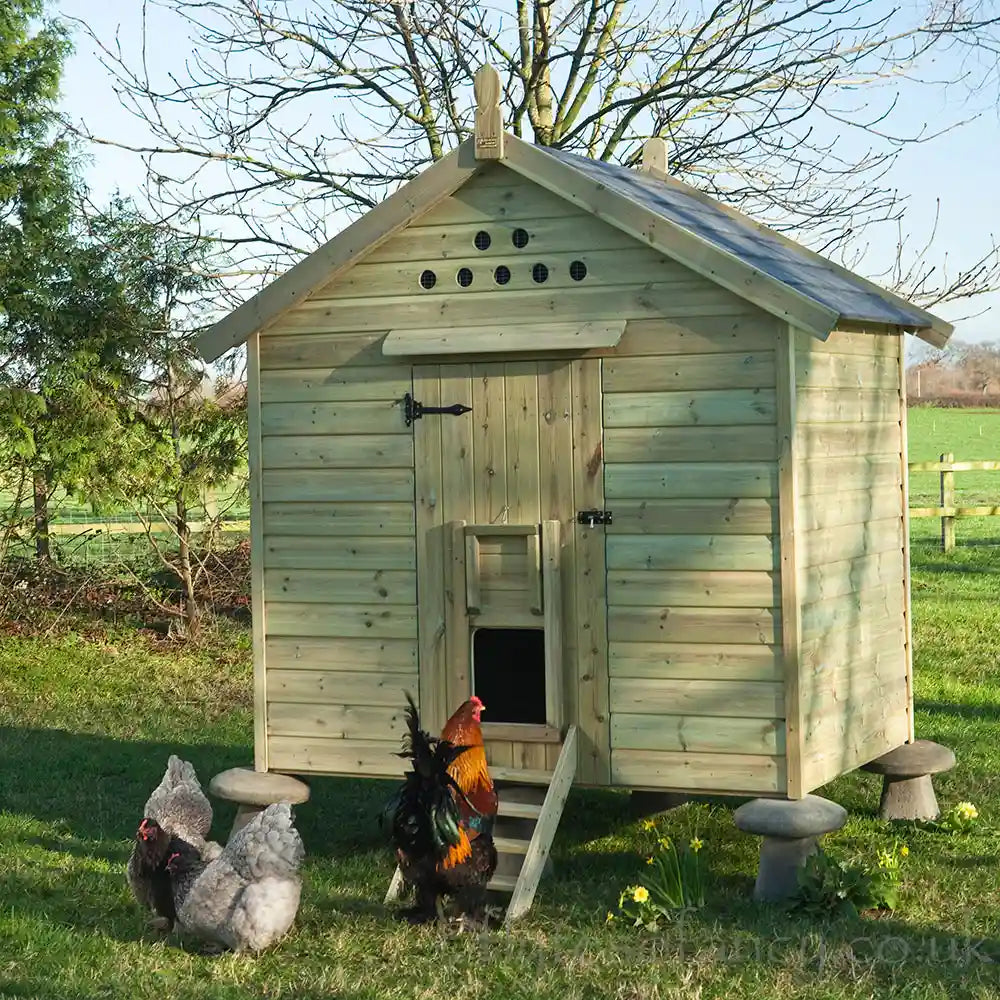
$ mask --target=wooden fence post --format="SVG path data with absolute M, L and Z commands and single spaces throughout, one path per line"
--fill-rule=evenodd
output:
M 950 467 L 946 470 L 942 470 L 940 474 L 940 503 L 942 508 L 955 508 L 954 472 Z M 941 523 L 942 551 L 951 552 L 955 546 L 955 517 L 942 515 Z M 943 463 L 954 464 L 954 453 L 942 453 L 939 459 Z

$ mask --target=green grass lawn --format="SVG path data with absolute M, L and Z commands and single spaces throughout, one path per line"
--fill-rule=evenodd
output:
M 650 836 L 628 814 L 623 793 L 574 791 L 555 843 L 555 874 L 543 880 L 532 912 L 512 932 L 460 936 L 397 924 L 380 903 L 394 865 L 374 818 L 390 787 L 377 781 L 315 780 L 312 801 L 297 812 L 308 852 L 302 908 L 293 935 L 263 957 L 209 956 L 149 933 L 125 886 L 124 866 L 145 797 L 158 781 L 170 751 L 192 760 L 206 782 L 214 772 L 251 759 L 250 653 L 246 632 L 224 629 L 200 652 L 149 639 L 129 628 L 60 621 L 46 634 L 0 633 L 0 996 L 92 999 L 101 997 L 552 998 L 829 998 L 997 996 L 1000 954 L 1000 847 L 993 832 L 1000 805 L 1000 584 L 994 548 L 960 549 L 947 557 L 921 548 L 915 557 L 914 609 L 917 656 L 918 734 L 955 747 L 960 764 L 935 782 L 943 806 L 968 798 L 981 808 L 982 822 L 972 834 L 952 837 L 911 828 L 896 831 L 877 821 L 878 780 L 860 773 L 844 777 L 822 791 L 850 809 L 850 822 L 827 842 L 840 856 L 867 856 L 903 837 L 909 847 L 901 908 L 882 920 L 813 920 L 750 902 L 757 843 L 733 827 L 730 805 L 689 804 L 665 816 L 666 831 L 684 838 L 698 821 L 711 878 L 707 906 L 655 935 L 604 922 L 624 885 L 641 879 Z M 214 834 L 225 837 L 233 811 L 219 807 Z
M 937 461 L 942 453 L 952 453 L 957 461 L 1000 460 L 1000 409 L 911 407 L 908 411 L 908 449 L 910 462 Z M 959 506 L 1000 505 L 1000 472 L 955 472 L 956 499 Z M 1000 517 L 957 519 L 956 537 L 959 544 L 1000 543 Z M 910 506 L 938 506 L 940 497 L 939 473 L 916 472 L 910 475 Z M 940 544 L 940 519 L 927 518 L 911 520 L 911 541 L 914 546 Z

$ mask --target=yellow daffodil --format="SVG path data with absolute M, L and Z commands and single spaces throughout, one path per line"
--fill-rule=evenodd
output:
M 614 921 L 615 917 L 611 911 L 608 911 L 606 915 L 606 924 L 609 924 Z
M 652 831 L 655 827 L 655 823 L 651 820 L 647 819 L 642 822 L 642 826 L 643 830 L 648 831 Z
M 692 852 L 697 853 L 701 850 L 704 845 L 702 840 L 696 837 L 690 841 L 689 846 Z
M 658 844 L 661 848 L 665 850 L 670 848 L 671 844 L 669 837 L 662 837 L 658 839 Z
M 902 845 L 899 851 L 901 857 L 906 857 L 910 854 L 908 846 Z
M 638 886 L 633 889 L 632 897 L 634 902 L 641 903 L 648 901 L 649 897 L 649 891 L 643 886 Z
M 651 856 L 646 859 L 646 864 L 651 866 L 654 862 L 654 857 Z

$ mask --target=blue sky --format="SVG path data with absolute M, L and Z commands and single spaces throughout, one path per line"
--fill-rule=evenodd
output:
M 922 245 L 930 234 L 937 202 L 940 198 L 940 219 L 931 257 L 937 266 L 953 271 L 983 255 L 1000 235 L 1000 115 L 995 88 L 969 96 L 964 86 L 929 88 L 901 82 L 901 101 L 893 122 L 895 132 L 935 127 L 936 123 L 979 113 L 975 121 L 934 140 L 904 149 L 890 180 L 910 200 L 905 223 L 915 245 Z M 78 33 L 75 52 L 67 64 L 63 89 L 63 107 L 74 119 L 83 120 L 93 133 L 137 145 L 149 140 L 141 124 L 120 106 L 107 73 L 97 58 L 93 41 Z M 59 13 L 86 19 L 103 41 L 110 44 L 119 30 L 123 46 L 135 46 L 138 39 L 140 2 L 95 4 L 92 0 L 60 0 L 54 7 Z M 94 147 L 87 178 L 98 200 L 117 188 L 126 194 L 138 190 L 145 179 L 145 169 L 137 156 L 107 147 Z M 936 311 L 956 324 L 956 337 L 966 340 L 1000 340 L 1000 293 L 969 302 L 939 307 Z M 181 67 L 194 51 L 185 25 L 151 7 L 155 22 L 155 45 L 146 50 L 152 68 Z M 875 277 L 895 255 L 895 241 L 888 226 L 868 248 L 858 270 Z M 953 78 L 957 69 L 957 56 L 950 56 L 927 68 L 939 78 Z

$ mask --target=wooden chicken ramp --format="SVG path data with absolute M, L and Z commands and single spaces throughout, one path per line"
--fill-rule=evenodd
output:
M 575 726 L 569 726 L 553 771 L 532 771 L 513 768 L 491 767 L 490 772 L 498 787 L 499 807 L 494 833 L 494 841 L 498 854 L 498 869 L 487 887 L 491 892 L 509 894 L 503 926 L 509 926 L 531 908 L 575 774 L 577 758 L 577 734 Z M 386 904 L 399 899 L 406 890 L 401 872 L 397 866 L 385 898 Z

